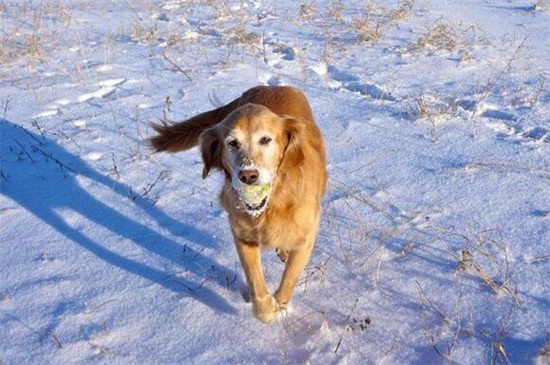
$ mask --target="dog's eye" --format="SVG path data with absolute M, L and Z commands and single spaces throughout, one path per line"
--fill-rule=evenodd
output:
M 260 143 L 261 145 L 265 145 L 269 144 L 272 140 L 270 137 L 266 136 L 265 136 L 260 139 Z
M 233 149 L 239 149 L 240 147 L 240 142 L 238 140 L 234 139 L 228 142 L 228 146 Z

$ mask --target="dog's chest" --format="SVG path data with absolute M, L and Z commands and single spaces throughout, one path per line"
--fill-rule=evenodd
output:
M 258 245 L 264 248 L 292 248 L 303 244 L 305 237 L 303 230 L 299 228 L 294 219 L 294 212 L 287 209 L 281 210 L 277 206 L 269 205 L 265 211 L 259 216 L 253 216 L 248 214 L 240 207 L 241 203 L 230 188 L 226 187 L 222 193 L 220 200 L 224 209 L 228 212 L 231 228 L 236 240 L 250 244 Z
M 263 247 L 269 248 L 274 247 L 279 247 L 279 242 L 281 234 L 280 229 L 279 229 L 269 222 L 264 219 L 264 217 L 251 218 L 245 217 L 243 220 L 242 216 L 240 219 L 232 219 L 231 222 L 233 232 L 238 240 L 253 244 L 257 244 Z

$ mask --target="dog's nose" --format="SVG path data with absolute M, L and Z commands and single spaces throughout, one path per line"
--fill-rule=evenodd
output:
M 258 170 L 254 169 L 249 169 L 245 170 L 241 170 L 239 173 L 239 179 L 242 183 L 247 184 L 249 185 L 254 183 L 258 180 L 259 174 Z

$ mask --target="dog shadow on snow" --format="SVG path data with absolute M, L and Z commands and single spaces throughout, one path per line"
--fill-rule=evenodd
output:
M 0 193 L 11 199 L 70 240 L 109 264 L 162 286 L 172 291 L 192 297 L 217 311 L 233 314 L 238 313 L 224 298 L 203 284 L 206 280 L 212 280 L 225 288 L 238 277 L 233 271 L 223 267 L 213 260 L 187 246 L 182 245 L 162 235 L 144 224 L 129 218 L 115 210 L 108 202 L 93 196 L 79 184 L 76 177 L 80 176 L 109 188 L 123 199 L 128 199 L 129 188 L 96 171 L 79 157 L 72 154 L 49 139 L 8 121 L 0 118 Z M 182 267 L 199 277 L 203 277 L 207 268 L 215 274 L 199 283 L 180 276 L 174 277 L 162 270 L 123 256 L 99 241 L 100 237 L 94 237 L 94 232 L 70 225 L 70 219 L 63 218 L 62 213 L 77 214 L 106 229 L 122 239 L 128 240 L 151 253 Z M 184 236 L 190 241 L 200 244 L 211 241 L 212 237 L 188 224 L 173 219 L 151 204 L 143 199 L 137 198 L 133 203 L 160 225 L 169 229 L 178 229 L 173 233 Z M 193 261 L 188 263 L 182 257 L 182 252 Z M 244 285 L 238 281 L 237 288 Z

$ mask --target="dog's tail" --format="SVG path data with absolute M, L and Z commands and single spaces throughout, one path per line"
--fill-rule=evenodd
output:
M 173 123 L 165 121 L 161 124 L 152 124 L 153 129 L 159 134 L 149 139 L 149 143 L 157 152 L 166 151 L 174 153 L 180 151 L 190 149 L 198 145 L 200 136 L 203 131 L 217 124 L 239 106 L 239 98 L 228 104 L 218 108 L 195 116 L 181 122 Z

